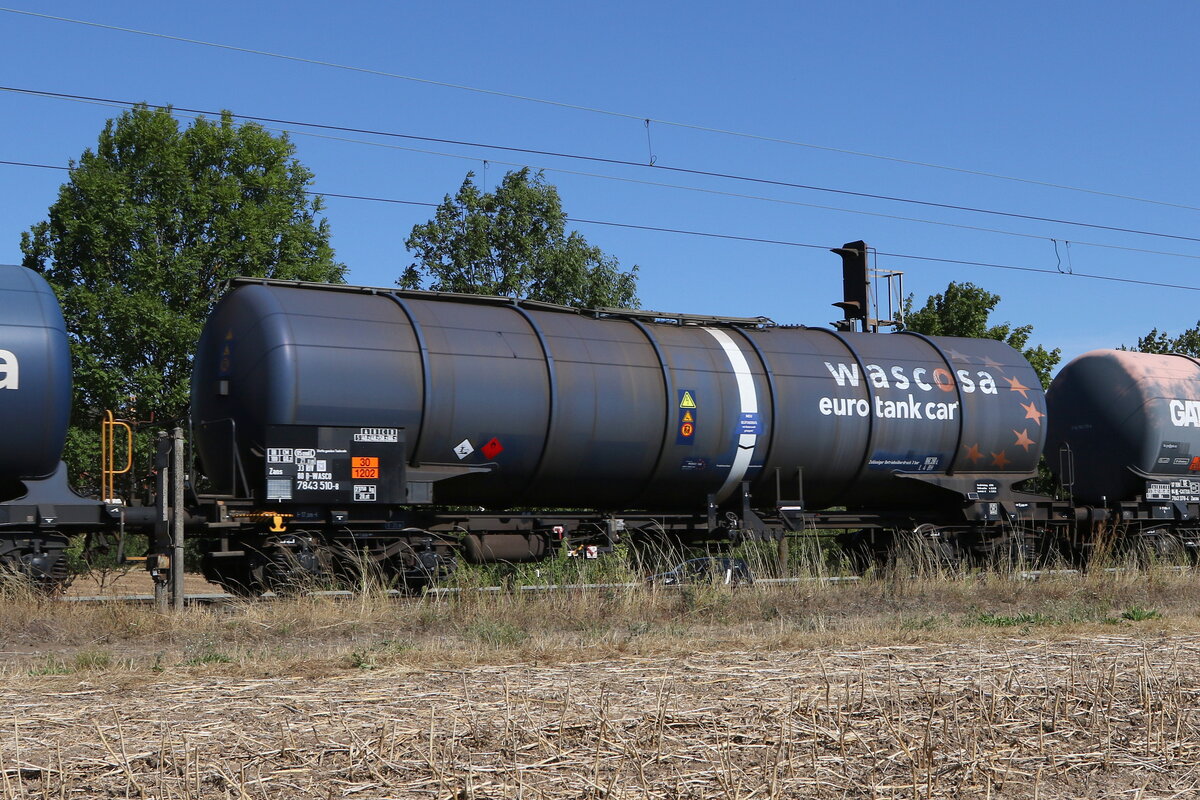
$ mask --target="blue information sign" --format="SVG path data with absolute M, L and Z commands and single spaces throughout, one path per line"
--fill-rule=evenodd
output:
M 740 414 L 738 424 L 738 433 L 743 435 L 748 434 L 759 435 L 763 433 L 763 429 L 760 414 L 753 412 L 744 412 Z

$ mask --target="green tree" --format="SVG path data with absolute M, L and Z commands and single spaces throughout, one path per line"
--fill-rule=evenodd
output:
M 907 329 L 928 335 L 997 339 L 1006 343 L 1022 353 L 1034 369 L 1045 388 L 1049 387 L 1052 371 L 1061 359 L 1061 349 L 1046 350 L 1042 345 L 1028 346 L 1033 329 L 1032 324 L 1014 327 L 1008 322 L 989 326 L 989 318 L 1002 298 L 968 282 L 964 283 L 950 282 L 945 292 L 930 296 L 920 310 L 913 311 L 913 295 L 905 300 L 905 324 Z
M 1164 354 L 1169 353 L 1181 353 L 1193 356 L 1200 357 L 1200 320 L 1196 326 L 1192 327 L 1173 337 L 1166 333 L 1154 328 L 1145 337 L 1140 337 L 1136 346 L 1131 349 L 1142 352 Z M 1123 346 L 1119 349 L 1130 349 Z
M 85 149 L 44 220 L 22 235 L 23 264 L 42 273 L 57 292 L 64 311 L 74 362 L 74 412 L 68 459 L 76 473 L 94 463 L 96 422 L 105 409 L 117 409 L 123 417 L 167 423 L 186 414 L 192 355 L 203 324 L 226 280 L 239 275 L 341 282 L 345 268 L 334 261 L 327 222 L 318 218 L 321 202 L 305 192 L 314 175 L 293 158 L 294 145 L 254 124 L 237 126 L 226 112 L 218 122 L 200 118 L 183 130 L 169 111 L 139 106 L 106 123 L 95 149 Z
M 405 246 L 417 257 L 396 282 L 403 288 L 517 297 L 585 308 L 636 307 L 636 265 L 626 272 L 621 270 L 617 259 L 605 255 L 600 248 L 589 245 L 581 234 L 564 230 L 567 219 L 555 186 L 546 183 L 541 173 L 532 174 L 528 168 L 508 173 L 493 193 L 480 191 L 469 172 L 454 198 L 447 195 L 430 221 L 414 226 Z

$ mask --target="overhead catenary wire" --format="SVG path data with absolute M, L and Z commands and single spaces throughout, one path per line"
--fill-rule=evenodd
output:
M 640 185 L 673 189 L 718 196 L 788 205 L 891 220 L 909 222 L 1041 241 L 1051 243 L 1055 241 L 1053 237 L 974 225 L 856 209 L 693 186 L 620 176 L 493 159 L 483 159 L 485 185 L 487 165 L 492 164 Z M 382 148 L 475 162 L 481 160 L 476 156 L 400 145 L 391 143 L 324 134 L 278 126 L 264 126 L 267 130 L 296 136 Z M 1072 241 L 1076 245 L 1144 254 L 1200 260 L 1200 254 L 1193 254 L 1079 240 Z M 77 102 L 109 108 L 128 108 L 127 104 L 115 101 L 71 99 Z M 178 108 L 158 106 L 177 116 L 182 116 Z
M 488 164 L 493 164 L 619 182 L 708 194 L 718 196 L 774 203 L 898 221 L 903 221 L 1054 243 L 1056 239 L 1048 236 L 951 222 L 849 208 L 693 186 L 575 170 L 491 159 L 483 159 L 485 185 Z M 400 145 L 391 143 L 324 134 L 284 127 L 263 126 L 273 132 L 337 142 L 350 143 L 475 162 L 479 160 L 477 156 Z M 1075 245 L 1153 255 L 1200 260 L 1200 254 L 1193 254 L 1079 240 L 1073 240 Z M 109 108 L 127 108 L 126 103 L 78 99 L 77 102 Z M 0 161 L 0 163 L 57 168 L 52 166 Z M 182 116 L 177 109 L 169 107 L 163 107 L 175 116 Z
M 513 146 L 354 127 L 227 112 L 234 118 L 263 123 L 296 126 L 491 150 L 520 153 L 647 169 L 848 196 L 979 214 L 1034 221 L 1128 234 L 1200 243 L 1200 237 L 1152 231 L 1027 214 L 889 195 L 700 169 L 656 164 L 592 155 Z M 106 103 L 129 107 L 142 106 L 159 109 L 168 109 L 204 115 L 220 116 L 222 112 L 179 106 L 173 106 L 4 86 L 0 86 L 0 91 L 70 100 Z
M 1075 272 L 1065 273 L 1056 269 L 890 252 L 874 250 L 876 256 L 958 265 L 1078 278 L 1152 287 L 1200 291 L 1200 286 L 1193 286 L 1099 274 Z M 565 219 L 575 223 L 716 239 L 809 249 L 832 250 L 835 245 L 808 243 L 777 239 L 620 222 L 607 220 L 594 220 L 567 215 Z M 306 190 L 305 194 L 322 197 L 432 208 L 438 207 L 438 203 L 313 190 Z M 0 165 L 24 166 L 70 171 L 69 167 L 38 164 L 0 159 Z
M 68 171 L 72 168 L 59 165 L 52 165 L 10 160 L 0 160 L 0 165 L 17 166 L 54 170 L 63 170 Z
M 885 219 L 966 230 L 1053 243 L 1057 240 L 1050 236 L 937 220 L 834 206 L 716 189 L 576 170 L 492 159 L 483 160 L 485 171 L 488 164 L 520 168 L 660 188 L 665 188 L 731 198 L 757 201 Z M 353 138 L 333 136 L 281 127 L 267 127 L 271 131 L 298 136 L 377 147 L 475 162 L 480 160 L 474 156 Z M 1144 254 L 1200 260 L 1200 254 L 1185 253 L 1071 239 L 1069 244 Z
M 304 57 L 103 23 L 0 6 L 2 12 L 161 39 L 206 47 L 422 84 L 623 119 L 644 121 L 648 136 L 650 123 L 677 128 L 834 153 L 962 174 L 1118 199 L 1195 211 L 1200 211 L 1197 206 L 986 171 L 800 141 L 791 139 L 659 118 L 644 114 L 636 114 L 467 85 Z M 657 159 L 651 151 L 649 166 L 653 166 Z
M 1054 237 L 980 226 L 814 203 L 650 180 L 493 159 L 483 159 L 485 184 L 487 164 L 493 164 L 619 182 L 708 194 L 718 196 L 788 205 L 891 220 L 909 222 L 1042 241 L 1050 244 L 1056 241 Z M 400 145 L 391 143 L 324 134 L 278 126 L 263 126 L 273 132 L 337 142 L 350 143 L 475 162 L 481 160 L 476 156 Z M 1074 245 L 1152 255 L 1200 260 L 1200 254 L 1194 254 L 1072 239 Z M 90 100 L 70 97 L 72 101 L 109 108 L 128 108 L 128 104 L 118 101 Z M 156 106 L 176 116 L 182 116 L 179 109 L 166 106 Z
M 877 256 L 996 269 L 1072 277 L 1164 288 L 1200 291 L 1200 286 L 1194 286 L 1079 272 L 1065 273 L 1054 269 L 976 261 L 887 252 L 870 249 Z M 718 233 L 605 221 L 591 220 L 567 216 L 572 222 L 696 236 L 804 248 L 832 250 L 837 248 L 827 245 L 724 234 Z

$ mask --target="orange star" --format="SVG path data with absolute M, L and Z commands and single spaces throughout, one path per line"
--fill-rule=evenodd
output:
M 1028 430 L 1026 429 L 1019 432 L 1014 429 L 1013 432 L 1017 437 L 1015 442 L 1015 446 L 1020 446 L 1024 448 L 1025 452 L 1029 452 L 1029 447 L 1034 445 L 1037 443 L 1028 436 Z
M 983 458 L 983 454 L 980 450 L 978 444 L 974 444 L 969 447 L 965 457 L 973 463 L 976 463 Z
M 993 458 L 992 465 L 998 468 L 1003 469 L 1009 465 L 1010 461 L 1006 455 L 1006 451 L 1003 450 L 998 453 L 991 453 Z
M 1021 393 L 1024 398 L 1028 399 L 1027 391 L 1031 388 L 1020 383 L 1019 379 L 1014 377 L 1015 378 L 1005 378 L 1010 384 L 1010 390 Z
M 1046 415 L 1042 412 L 1037 410 L 1035 403 L 1031 403 L 1027 404 L 1020 404 L 1026 411 L 1025 419 L 1033 419 L 1040 427 L 1040 419 Z
M 952 360 L 966 362 L 969 360 L 967 356 L 960 352 L 952 348 L 948 348 L 945 352 L 950 356 Z
M 982 364 L 992 369 L 998 369 L 1003 371 L 1003 365 L 995 361 L 989 357 L 982 358 Z

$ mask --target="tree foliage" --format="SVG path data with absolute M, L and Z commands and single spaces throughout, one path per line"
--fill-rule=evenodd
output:
M 566 218 L 557 189 L 545 181 L 541 173 L 532 174 L 527 167 L 507 174 L 493 193 L 480 191 L 470 171 L 455 196 L 446 196 L 430 221 L 414 226 L 405 246 L 417 257 L 396 282 L 403 288 L 517 297 L 585 308 L 636 307 L 637 266 L 622 272 L 617 259 L 604 254 L 600 248 L 589 245 L 581 233 L 565 231 Z
M 989 318 L 1001 299 L 999 295 L 993 294 L 969 282 L 962 283 L 950 282 L 945 292 L 930 296 L 920 310 L 913 311 L 913 295 L 907 298 L 905 304 L 905 324 L 907 329 L 928 335 L 990 338 L 1005 342 L 1022 353 L 1037 373 L 1044 387 L 1049 387 L 1052 369 L 1061 361 L 1061 349 L 1046 350 L 1042 345 L 1029 346 L 1033 325 L 1013 326 L 1008 322 L 990 325 Z
M 1169 353 L 1180 353 L 1193 356 L 1200 357 L 1200 320 L 1196 326 L 1192 327 L 1173 337 L 1166 333 L 1154 328 L 1145 336 L 1139 338 L 1137 345 L 1133 349 L 1140 352 L 1164 354 Z
M 105 408 L 139 419 L 175 420 L 186 411 L 192 355 L 203 324 L 225 280 L 239 275 L 340 282 L 345 269 L 334 261 L 326 220 L 318 218 L 321 202 L 305 193 L 313 175 L 293 158 L 294 145 L 254 124 L 237 126 L 226 112 L 218 122 L 200 118 L 183 130 L 169 111 L 138 106 L 106 124 L 95 148 L 86 150 L 72 168 L 47 217 L 22 235 L 23 264 L 42 273 L 57 293 L 63 307 L 74 360 L 75 398 L 73 424 L 89 430 Z M 78 429 L 71 440 L 81 442 Z

